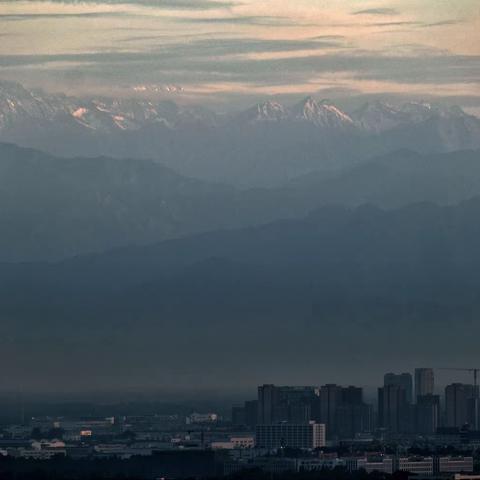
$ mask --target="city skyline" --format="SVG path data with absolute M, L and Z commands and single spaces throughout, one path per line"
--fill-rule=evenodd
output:
M 480 480 L 480 96 L 480 0 L 0 0 L 0 437 L 0 480 L 72 480 Z

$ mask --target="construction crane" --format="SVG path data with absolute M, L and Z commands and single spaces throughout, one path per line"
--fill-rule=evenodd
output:
M 445 370 L 464 371 L 472 373 L 473 373 L 475 391 L 477 391 L 478 377 L 478 373 L 480 372 L 480 368 L 465 368 L 445 367 L 440 367 L 439 370 Z

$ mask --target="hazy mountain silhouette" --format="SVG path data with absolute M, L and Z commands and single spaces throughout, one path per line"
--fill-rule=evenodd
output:
M 64 159 L 6 144 L 0 144 L 0 225 L 3 233 L 0 239 L 0 260 L 9 261 L 56 259 L 82 253 L 106 250 L 116 246 L 153 243 L 164 239 L 185 236 L 196 232 L 262 224 L 276 219 L 299 217 L 322 205 L 335 204 L 355 206 L 368 203 L 384 207 L 396 207 L 419 201 L 430 201 L 441 204 L 451 204 L 480 194 L 480 165 L 478 152 L 470 151 L 424 156 L 407 151 L 399 151 L 336 174 L 312 173 L 279 188 L 240 190 L 227 186 L 184 177 L 155 162 L 101 157 L 93 159 L 84 158 Z
M 298 176 L 319 170 L 334 171 L 360 163 L 375 155 L 382 155 L 402 147 L 427 154 L 480 148 L 480 119 L 465 113 L 460 108 L 411 102 L 396 106 L 380 102 L 372 102 L 349 114 L 328 100 L 319 101 L 309 97 L 290 107 L 268 100 L 241 112 L 220 115 L 201 107 L 178 105 L 171 101 L 156 101 L 144 99 L 78 98 L 29 90 L 16 83 L 0 82 L 0 140 L 43 150 L 61 156 L 105 156 L 154 159 L 184 175 L 246 187 L 279 185 Z
M 428 357 L 431 362 L 470 361 L 477 353 L 480 274 L 480 226 L 477 220 L 480 213 L 479 197 L 455 206 L 441 207 L 426 203 L 385 211 L 369 205 L 352 210 L 342 207 L 325 207 L 300 220 L 280 221 L 259 227 L 209 233 L 148 246 L 122 249 L 103 254 L 79 257 L 54 264 L 2 264 L 0 271 L 0 322 L 9 339 L 0 353 L 4 363 L 14 348 L 22 359 L 10 369 L 26 378 L 41 378 L 44 369 L 56 375 L 96 384 L 103 378 L 134 378 L 140 383 L 178 373 L 177 380 L 192 381 L 201 369 L 207 369 L 206 382 L 227 382 L 233 374 L 238 382 L 254 382 L 284 368 L 293 369 L 303 364 L 302 375 L 320 375 L 333 360 L 341 372 L 354 372 L 357 360 L 375 370 L 377 356 L 389 354 L 389 366 L 405 360 L 405 353 L 413 360 Z M 462 341 L 461 351 L 447 349 L 455 341 Z M 41 353 L 43 365 L 35 365 L 34 358 Z M 423 341 L 435 331 L 435 342 Z

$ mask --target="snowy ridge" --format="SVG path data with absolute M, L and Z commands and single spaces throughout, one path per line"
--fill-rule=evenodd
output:
M 437 128 L 446 135 L 461 128 L 476 137 L 480 130 L 479 124 L 480 120 L 467 114 L 460 107 L 444 107 L 424 102 L 409 102 L 396 107 L 380 101 L 369 102 L 349 115 L 329 100 L 319 101 L 310 96 L 289 108 L 276 101 L 269 100 L 258 104 L 238 114 L 221 116 L 203 107 L 183 106 L 170 101 L 156 101 L 143 98 L 96 98 L 84 99 L 59 95 L 53 95 L 40 91 L 31 91 L 16 83 L 0 81 L 0 131 L 15 131 L 26 126 L 40 128 L 47 126 L 61 128 L 67 126 L 93 132 L 107 133 L 138 130 L 150 126 L 173 129 L 189 126 L 201 126 L 212 127 L 224 125 L 242 125 L 291 123 L 311 125 L 321 129 L 336 130 L 346 132 L 354 130 L 376 135 L 398 128 L 426 122 L 437 122 Z M 136 91 L 157 91 L 159 87 L 137 86 Z M 167 87 L 175 92 L 180 87 Z M 447 140 L 455 143 L 455 139 Z

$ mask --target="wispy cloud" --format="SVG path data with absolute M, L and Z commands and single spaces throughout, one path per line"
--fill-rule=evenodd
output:
M 8 67 L 15 66 L 30 66 L 69 62 L 83 64 L 104 65 L 106 70 L 110 66 L 118 67 L 129 64 L 143 64 L 146 72 L 151 68 L 158 71 L 163 66 L 167 70 L 174 66 L 177 71 L 187 72 L 190 65 L 195 64 L 197 69 L 208 71 L 215 70 L 214 64 L 224 63 L 229 64 L 236 56 L 263 53 L 317 51 L 340 48 L 344 45 L 340 40 L 318 40 L 314 39 L 300 40 L 268 40 L 256 38 L 217 37 L 217 38 L 202 38 L 194 40 L 166 44 L 162 41 L 160 45 L 141 52 L 133 52 L 120 50 L 104 52 L 72 54 L 46 55 L 6 55 L 0 56 L 0 66 Z M 135 37 L 127 37 L 123 40 L 128 41 Z M 158 36 L 159 40 L 164 40 L 164 36 Z M 158 38 L 154 36 L 150 38 Z
M 220 24 L 269 26 L 280 26 L 289 27 L 287 26 L 314 25 L 302 23 L 297 20 L 278 16 L 241 16 L 239 15 L 235 16 L 200 17 L 176 17 L 175 21 L 179 23 L 215 24 Z
M 370 26 L 381 27 L 409 26 L 420 28 L 428 28 L 446 26 L 453 25 L 457 25 L 463 23 L 463 20 L 445 20 L 436 22 L 428 23 L 417 21 L 402 21 L 380 22 L 375 22 L 366 24 Z
M 452 20 L 447 20 L 430 23 L 426 23 L 422 24 L 423 29 L 424 28 L 435 27 L 443 26 L 456 25 L 461 24 L 465 22 L 466 21 L 462 20 L 450 19 Z
M 91 5 L 127 5 L 153 7 L 161 9 L 178 10 L 207 10 L 229 8 L 237 5 L 238 2 L 222 0 L 137 0 L 26 0 L 32 3 L 44 2 L 61 4 L 66 5 L 75 5 L 82 6 L 90 4 Z
M 424 25 L 420 22 L 416 21 L 394 21 L 392 22 L 376 22 L 367 24 L 370 26 L 381 27 L 404 26 L 408 25 L 412 26 L 419 25 Z
M 21 21 L 34 20 L 57 19 L 80 18 L 99 18 L 122 17 L 128 17 L 127 13 L 123 12 L 115 12 L 87 12 L 65 13 L 35 13 L 29 14 L 25 13 L 11 14 L 0 14 L 0 20 L 7 21 Z
M 226 41 L 214 51 L 215 55 L 207 55 L 202 43 L 184 48 L 154 49 L 147 52 L 119 52 L 60 55 L 0 55 L 0 66 L 5 69 L 17 68 L 34 70 L 51 68 L 77 79 L 105 82 L 115 81 L 119 84 L 133 84 L 139 81 L 151 83 L 173 83 L 185 85 L 214 84 L 218 82 L 246 82 L 252 85 L 271 85 L 274 92 L 274 85 L 293 85 L 307 82 L 312 78 L 324 76 L 331 78 L 346 74 L 357 81 L 392 82 L 408 85 L 427 83 L 441 85 L 454 84 L 476 84 L 480 75 L 480 56 L 443 55 L 431 56 L 391 56 L 389 52 L 365 52 L 361 54 L 342 53 L 298 56 L 257 60 L 252 58 L 229 55 L 232 41 Z M 254 42 L 236 48 L 236 53 L 257 51 L 268 48 Z M 310 47 L 309 42 L 305 44 L 286 44 L 271 45 L 270 50 Z
M 368 9 L 359 10 L 354 12 L 353 11 L 353 15 L 384 15 L 388 16 L 399 15 L 399 13 L 396 9 L 392 8 L 370 8 Z
M 345 2 L 301 0 L 282 2 L 275 0 L 104 0 L 0 0 L 0 21 L 3 25 L 0 47 L 0 68 L 12 78 L 28 75 L 33 81 L 45 86 L 63 83 L 69 88 L 74 84 L 113 86 L 139 84 L 179 84 L 200 90 L 208 85 L 212 92 L 221 85 L 233 91 L 241 84 L 255 88 L 288 89 L 324 78 L 327 84 L 342 76 L 342 88 L 349 88 L 347 79 L 352 79 L 352 89 L 360 82 L 384 84 L 390 82 L 412 86 L 416 84 L 471 85 L 480 78 L 479 47 L 475 40 L 475 28 L 479 20 L 472 0 L 465 0 L 461 9 L 444 6 L 429 10 L 414 3 L 388 0 L 365 4 L 356 0 Z M 428 28 L 435 28 L 436 38 L 428 34 Z M 436 0 L 424 0 L 432 6 Z M 10 37 L 18 34 L 20 41 Z

